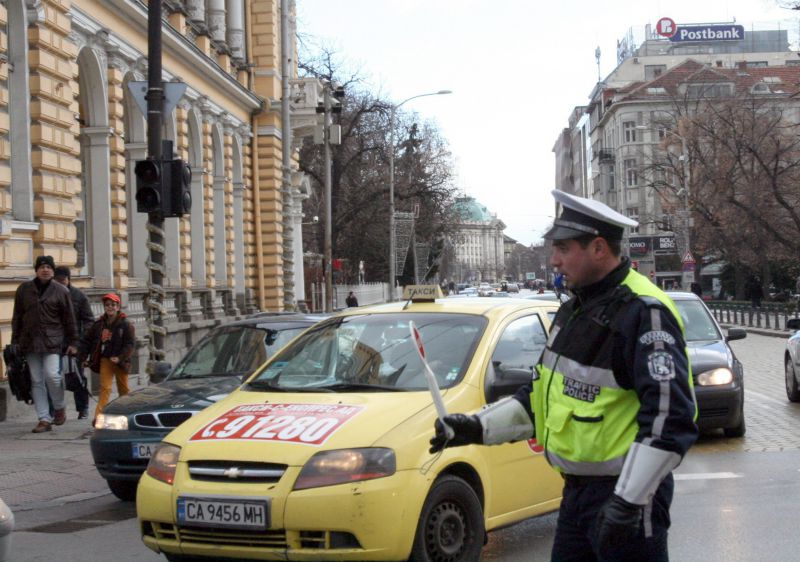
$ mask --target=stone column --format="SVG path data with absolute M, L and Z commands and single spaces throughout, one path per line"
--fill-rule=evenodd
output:
M 225 0 L 209 0 L 208 5 L 208 11 L 206 19 L 210 36 L 212 40 L 218 48 L 226 44 L 226 17 Z
M 244 183 L 233 183 L 233 221 L 235 226 L 234 235 L 234 260 L 235 264 L 234 275 L 234 280 L 236 299 L 237 304 L 240 309 L 244 309 L 245 283 L 245 261 L 244 238 L 244 196 L 245 192 Z
M 205 0 L 186 0 L 186 7 L 188 14 L 188 20 L 196 27 L 202 30 L 206 29 L 205 6 Z
M 111 287 L 114 281 L 111 218 L 110 214 L 111 204 L 109 150 L 109 138 L 113 129 L 106 127 L 83 127 L 80 135 L 83 151 L 87 157 L 85 161 L 89 169 L 81 170 L 90 180 L 88 204 L 92 212 L 91 230 L 88 237 L 91 251 L 90 257 L 92 265 L 91 273 L 94 277 L 94 285 L 100 287 Z
M 244 25 L 245 18 L 244 11 L 244 0 L 228 0 L 227 25 L 227 43 L 230 50 L 232 58 L 235 63 L 240 64 L 244 62 L 246 57 L 244 34 L 245 34 Z

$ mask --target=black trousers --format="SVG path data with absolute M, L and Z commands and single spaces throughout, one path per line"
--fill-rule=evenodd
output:
M 598 556 L 595 538 L 597 513 L 613 493 L 617 478 L 566 477 L 551 558 L 551 562 L 631 562 L 635 561 L 668 562 L 667 536 L 670 523 L 669 510 L 673 496 L 674 482 L 671 473 L 658 488 L 651 503 L 645 507 L 642 527 L 638 538 L 604 557 Z

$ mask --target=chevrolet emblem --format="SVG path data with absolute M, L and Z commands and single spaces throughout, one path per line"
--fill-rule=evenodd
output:
M 236 479 L 242 476 L 243 472 L 237 467 L 231 467 L 233 468 L 228 468 L 223 471 L 223 475 L 231 479 Z

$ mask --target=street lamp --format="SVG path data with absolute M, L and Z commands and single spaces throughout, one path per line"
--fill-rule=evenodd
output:
M 389 251 L 389 290 L 390 292 L 389 301 L 393 301 L 395 296 L 394 292 L 396 273 L 395 253 L 396 254 L 394 231 L 395 231 L 394 179 L 394 161 L 395 149 L 394 145 L 395 117 L 397 109 L 409 101 L 417 98 L 429 96 L 452 94 L 451 90 L 441 90 L 439 91 L 416 95 L 408 98 L 390 107 L 390 125 L 389 168 L 389 236 L 390 240 Z

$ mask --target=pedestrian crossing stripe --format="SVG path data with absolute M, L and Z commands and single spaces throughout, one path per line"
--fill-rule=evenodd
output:
M 740 478 L 744 476 L 743 474 L 728 472 L 716 472 L 712 473 L 696 473 L 674 474 L 674 480 L 700 480 L 721 479 Z

